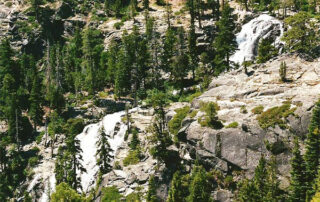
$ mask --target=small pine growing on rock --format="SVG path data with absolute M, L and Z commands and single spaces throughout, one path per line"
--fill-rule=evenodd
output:
M 282 62 L 280 66 L 279 72 L 280 78 L 282 82 L 286 82 L 287 79 L 286 78 L 287 67 L 285 62 Z

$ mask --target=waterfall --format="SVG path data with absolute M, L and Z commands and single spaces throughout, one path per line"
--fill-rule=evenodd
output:
M 122 111 L 123 112 L 119 112 L 105 116 L 102 121 L 96 124 L 92 124 L 85 127 L 83 132 L 77 136 L 77 139 L 80 140 L 80 146 L 82 150 L 82 159 L 83 157 L 82 166 L 88 171 L 83 173 L 77 173 L 80 175 L 82 188 L 84 192 L 88 192 L 95 184 L 97 176 L 96 175 L 99 169 L 96 163 L 96 154 L 97 150 L 96 143 L 99 138 L 99 132 L 100 128 L 104 127 L 105 133 L 109 135 L 108 141 L 114 153 L 118 150 L 119 146 L 123 143 L 125 133 L 127 128 L 125 124 L 121 124 L 119 129 L 116 134 L 114 134 L 117 123 L 121 122 L 121 117 L 126 113 Z
M 80 147 L 82 150 L 82 165 L 86 170 L 88 172 L 81 173 L 77 171 L 78 176 L 80 177 L 81 181 L 82 188 L 85 193 L 89 192 L 92 187 L 93 189 L 97 179 L 97 174 L 99 169 L 96 163 L 96 154 L 97 150 L 96 143 L 99 138 L 99 130 L 103 125 L 106 135 L 107 133 L 110 137 L 108 140 L 114 155 L 123 142 L 127 127 L 124 123 L 121 122 L 121 117 L 126 113 L 123 111 L 110 114 L 105 116 L 100 122 L 86 126 L 83 131 L 76 137 L 80 142 Z M 42 173 L 35 176 L 33 181 L 29 185 L 30 192 L 38 181 L 39 182 L 42 177 L 42 182 L 44 186 L 44 190 L 40 198 L 41 202 L 49 202 L 49 194 L 55 191 L 56 182 L 54 170 L 54 165 L 48 170 L 44 165 L 48 163 L 46 161 L 38 166 L 40 170 L 46 170 L 43 174 Z M 138 109 L 136 108 L 130 110 L 130 113 Z M 119 127 L 117 129 L 117 123 L 120 123 Z
M 257 53 L 257 47 L 259 40 L 263 38 L 274 37 L 275 41 L 274 44 L 277 48 L 282 43 L 280 40 L 283 34 L 284 29 L 283 27 L 283 23 L 275 18 L 266 14 L 263 14 L 244 25 L 243 25 L 241 30 L 236 36 L 236 40 L 238 44 L 238 49 L 233 56 L 229 59 L 235 63 L 241 64 L 244 60 L 246 61 L 253 60 Z

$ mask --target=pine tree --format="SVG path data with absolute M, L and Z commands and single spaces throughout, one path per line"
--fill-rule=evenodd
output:
M 318 101 L 315 105 L 314 109 L 313 110 L 311 119 L 309 127 L 309 131 L 307 135 L 306 144 L 306 151 L 304 157 L 304 158 L 306 165 L 306 174 L 305 176 L 307 193 L 307 197 L 311 198 L 311 197 L 314 193 L 312 189 L 312 187 L 316 178 L 318 170 L 320 153 L 320 133 L 319 129 L 320 123 L 320 101 Z
M 300 148 L 298 138 L 295 138 L 294 142 L 293 155 L 292 159 L 291 160 L 291 174 L 289 198 L 291 202 L 300 202 L 305 201 L 306 197 L 305 176 L 305 163 L 303 158 L 300 152 Z
M 205 169 L 201 166 L 197 166 L 193 169 L 192 173 L 191 180 L 190 184 L 189 189 L 190 194 L 187 199 L 188 202 L 200 201 L 204 201 L 208 202 L 212 201 L 210 194 L 210 185 L 207 179 L 206 173 Z
M 273 45 L 272 44 L 272 40 L 268 39 L 262 39 L 259 44 L 258 47 L 258 51 L 257 62 L 259 63 L 263 63 L 267 61 L 273 57 L 275 57 L 277 55 L 277 51 Z
M 162 69 L 167 72 L 171 71 L 170 70 L 170 65 L 172 62 L 172 58 L 174 55 L 176 51 L 176 46 L 177 38 L 176 38 L 174 30 L 170 28 L 168 28 L 166 32 L 166 33 L 163 44 L 163 51 L 161 57 L 161 61 Z
M 174 57 L 171 66 L 171 74 L 175 83 L 180 89 L 180 94 L 182 94 L 184 85 L 183 84 L 184 77 L 186 77 L 188 72 L 189 66 L 189 60 L 186 54 L 182 54 Z
M 42 117 L 44 113 L 43 112 L 41 105 L 42 101 L 41 90 L 41 82 L 39 77 L 36 73 L 34 76 L 34 78 L 32 88 L 29 100 L 30 102 L 30 106 L 29 113 L 34 124 L 34 130 L 36 130 L 36 126 L 42 123 L 43 118 Z
M 262 155 L 259 161 L 258 165 L 255 170 L 254 182 L 254 186 L 255 186 L 257 190 L 259 190 L 258 194 L 259 200 L 261 200 L 262 201 L 266 194 L 267 190 L 267 181 L 268 177 L 267 168 L 267 162 L 264 156 Z
M 283 63 L 282 61 L 279 69 L 279 72 L 280 78 L 282 82 L 286 82 L 287 81 L 286 77 L 287 67 L 285 62 L 283 60 Z
M 82 150 L 80 146 L 80 142 L 76 137 L 83 129 L 83 121 L 80 119 L 69 119 L 68 122 L 68 134 L 66 140 L 66 152 L 68 156 L 67 165 L 67 181 L 70 186 L 75 190 L 79 188 L 81 188 L 80 177 L 77 175 L 78 171 L 81 173 L 86 171 L 84 167 L 83 167 L 81 163 L 82 159 Z
M 260 200 L 258 193 L 259 191 L 256 187 L 252 180 L 244 179 L 241 182 L 240 180 L 237 196 L 237 200 L 241 202 L 256 202 Z
M 196 43 L 197 38 L 195 32 L 195 28 L 194 23 L 191 22 L 188 39 L 188 53 L 191 60 L 191 64 L 190 64 L 193 75 L 193 80 L 195 77 L 195 70 L 197 67 L 199 61 L 198 57 L 197 42 Z
M 143 0 L 143 6 L 144 10 L 149 10 L 149 0 Z
M 146 199 L 147 202 L 158 202 L 159 200 L 156 194 L 156 182 L 154 176 L 152 176 L 154 175 L 150 176 L 148 186 L 148 190 L 147 194 Z
M 185 193 L 186 187 L 183 186 L 182 181 L 182 177 L 180 172 L 178 170 L 173 176 L 173 180 L 172 178 L 170 189 L 168 195 L 167 202 L 174 202 L 178 201 L 182 202 L 186 201 L 186 195 Z
M 41 0 L 30 0 L 31 2 L 31 7 L 35 14 L 36 20 L 39 21 L 40 7 L 41 4 L 43 4 L 43 1 Z
M 275 156 L 271 156 L 271 158 L 268 163 L 267 170 L 267 175 L 268 173 L 267 180 L 267 189 L 266 194 L 264 197 L 263 201 L 273 201 L 275 202 L 284 200 L 283 199 L 282 192 L 279 187 L 280 181 L 278 180 L 277 173 L 277 164 Z
M 217 24 L 218 33 L 213 43 L 213 47 L 215 50 L 217 54 L 216 56 L 216 60 L 220 62 L 223 61 L 223 63 L 218 65 L 217 73 L 219 73 L 230 67 L 230 63 L 229 59 L 230 57 L 235 51 L 237 47 L 236 37 L 234 32 L 235 28 L 235 16 L 233 13 L 233 9 L 228 5 L 230 4 L 226 3 L 223 8 L 221 17 Z
M 111 147 L 108 141 L 108 138 L 110 138 L 105 132 L 103 127 L 102 127 L 99 132 L 100 132 L 99 138 L 97 142 L 97 151 L 96 156 L 98 157 L 97 160 L 97 165 L 99 166 L 101 174 L 105 174 L 109 172 L 110 171 L 112 167 L 111 168 L 112 155 L 110 154 L 112 151 Z
M 83 62 L 83 66 L 85 70 L 86 74 L 86 79 L 85 77 L 86 85 L 86 86 L 90 94 L 93 94 L 96 89 L 100 87 L 98 84 L 99 82 L 97 76 L 98 71 L 100 68 L 100 53 L 101 53 L 103 49 L 102 42 L 102 37 L 100 32 L 101 31 L 89 28 L 84 31 L 83 42 L 83 47 L 82 49 L 84 58 Z
M 301 11 L 293 16 L 291 16 L 285 19 L 285 24 L 291 28 L 286 32 L 284 34 L 282 38 L 286 45 L 287 50 L 291 52 L 297 51 L 301 53 L 311 54 L 312 55 L 315 48 L 319 43 L 317 39 L 317 33 L 313 30 L 315 30 L 314 23 L 312 22 L 310 14 L 306 12 Z

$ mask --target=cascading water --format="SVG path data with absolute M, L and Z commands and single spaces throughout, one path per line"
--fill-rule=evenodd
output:
M 116 125 L 117 123 L 121 122 L 121 118 L 126 112 L 116 112 L 118 113 L 111 114 L 104 117 L 102 121 L 96 124 L 93 124 L 86 126 L 83 132 L 77 136 L 77 139 L 80 140 L 80 146 L 82 150 L 82 157 L 83 159 L 82 164 L 85 169 L 88 172 L 80 173 L 81 181 L 82 189 L 87 192 L 92 188 L 96 181 L 96 175 L 98 172 L 98 167 L 96 164 L 97 158 L 96 160 L 96 155 L 97 149 L 96 144 L 99 138 L 99 132 L 100 128 L 104 128 L 106 134 L 108 134 L 110 138 L 108 140 L 111 147 L 114 152 L 115 153 L 124 140 L 124 137 L 127 127 L 125 124 L 121 124 L 120 128 L 116 134 L 114 134 Z
M 91 124 L 85 127 L 82 133 L 76 137 L 80 142 L 80 146 L 82 150 L 82 164 L 87 172 L 82 173 L 78 172 L 78 175 L 80 175 L 81 183 L 83 191 L 87 193 L 95 185 L 98 171 L 98 167 L 96 164 L 96 153 L 97 149 L 96 144 L 99 137 L 99 132 L 100 128 L 104 128 L 106 134 L 110 136 L 108 140 L 114 155 L 118 149 L 124 141 L 124 136 L 128 127 L 125 124 L 121 122 L 121 117 L 126 113 L 123 111 L 107 115 L 99 122 L 95 124 Z M 35 176 L 33 181 L 30 183 L 28 191 L 31 191 L 37 182 L 39 182 L 42 178 L 44 186 L 44 190 L 40 198 L 41 202 L 49 202 L 49 194 L 55 191 L 56 181 L 54 171 L 54 166 L 47 170 L 46 171 L 46 166 L 47 162 L 45 162 L 37 167 L 41 168 L 41 170 L 45 170 L 44 174 L 40 174 Z M 119 127 L 116 131 L 117 123 L 120 123 Z M 129 111 L 131 112 L 138 109 L 136 108 Z
M 277 48 L 282 42 L 280 40 L 283 34 L 284 29 L 283 27 L 283 23 L 275 18 L 266 14 L 263 14 L 244 25 L 243 24 L 241 31 L 237 34 L 236 39 L 238 45 L 238 49 L 235 54 L 230 57 L 230 60 L 236 63 L 240 64 L 244 61 L 248 61 L 254 59 L 257 53 L 256 49 L 260 39 L 265 38 L 271 37 L 271 35 L 275 35 L 275 39 L 274 44 Z

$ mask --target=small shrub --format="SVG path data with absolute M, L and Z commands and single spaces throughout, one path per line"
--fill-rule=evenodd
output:
M 280 128 L 285 129 L 287 126 L 285 120 L 285 118 L 289 116 L 290 115 L 294 115 L 294 110 L 295 112 L 296 108 L 291 109 L 290 110 L 291 106 L 290 104 L 284 104 L 281 106 L 271 108 L 264 112 L 260 114 L 257 118 L 258 121 L 261 128 L 264 129 L 268 128 L 269 127 L 275 127 L 275 125 L 279 125 Z
M 118 188 L 115 186 L 110 186 L 112 187 L 107 187 L 102 189 L 102 202 L 120 202 L 123 196 L 120 194 Z
M 122 22 L 118 22 L 114 24 L 114 28 L 118 30 L 125 24 Z
M 246 106 L 241 106 L 240 111 L 240 113 L 247 114 L 248 112 L 246 108 Z
M 197 115 L 198 111 L 199 110 L 193 110 L 190 114 L 189 112 L 189 117 L 192 118 L 193 118 Z
M 253 114 L 261 114 L 263 112 L 264 108 L 262 105 L 260 105 L 256 107 L 251 110 Z
M 238 122 L 233 122 L 231 123 L 224 128 L 237 128 L 239 126 Z
M 200 110 L 206 113 L 206 115 L 202 117 L 199 117 L 198 121 L 201 126 L 204 127 L 210 127 L 214 129 L 219 129 L 223 128 L 223 125 L 217 116 L 217 112 L 219 109 L 219 107 L 217 103 L 211 102 L 207 102 L 209 103 L 200 103 Z
M 279 75 L 282 82 L 286 82 L 287 79 L 286 78 L 287 67 L 285 62 L 283 61 L 280 66 L 279 71 Z
M 140 150 L 138 149 L 136 150 L 131 150 L 128 155 L 128 156 L 124 158 L 123 163 L 124 166 L 133 165 L 134 165 L 140 162 L 141 154 Z
M 39 158 L 40 157 L 34 156 L 36 157 L 32 157 L 28 159 L 28 164 L 30 167 L 34 167 L 38 164 Z
M 114 164 L 114 169 L 116 169 L 121 170 L 122 168 L 119 161 L 116 161 Z
M 190 112 L 190 108 L 191 107 L 187 106 L 179 109 L 174 110 L 176 111 L 176 113 L 173 117 L 169 122 L 168 124 L 169 130 L 171 134 L 177 135 L 177 134 L 181 127 L 181 124 L 183 120 L 188 114 L 189 110 Z
M 45 133 L 45 131 L 40 132 L 39 134 L 36 138 L 36 143 L 39 144 L 41 143 L 43 136 Z
M 101 98 L 107 98 L 108 97 L 108 93 L 103 91 L 102 91 L 98 93 L 98 96 Z

